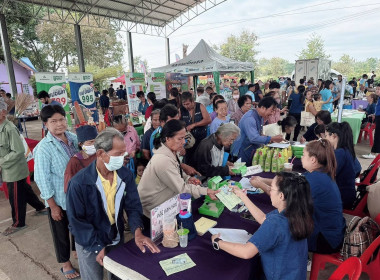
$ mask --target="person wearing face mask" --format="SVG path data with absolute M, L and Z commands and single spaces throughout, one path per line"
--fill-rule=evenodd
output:
M 231 115 L 238 111 L 239 110 L 238 101 L 239 97 L 239 93 L 238 89 L 234 89 L 232 95 L 232 99 L 231 99 L 227 102 L 228 110 L 229 111 Z
M 86 167 L 92 163 L 96 158 L 96 152 L 94 144 L 95 139 L 98 134 L 95 126 L 85 125 L 76 129 L 76 132 L 78 140 L 78 147 L 80 151 L 73 156 L 69 161 L 66 168 L 64 176 L 64 190 L 66 194 L 68 185 L 68 184 L 72 177 L 82 169 Z
M 64 192 L 64 174 L 67 164 L 72 156 L 78 153 L 78 143 L 77 136 L 67 130 L 67 124 L 65 112 L 62 106 L 58 105 L 50 105 L 42 108 L 40 116 L 49 133 L 41 140 L 34 150 L 35 171 L 34 176 L 35 181 L 41 193 L 40 195 L 45 201 L 48 211 L 48 217 L 57 259 L 58 263 L 62 264 L 61 272 L 66 278 L 71 279 L 79 278 L 79 274 L 73 267 L 70 261 L 70 237 L 68 227 L 68 221 L 66 211 L 66 195 Z
M 147 248 L 153 253 L 161 252 L 157 246 L 147 237 L 142 234 L 142 207 L 132 172 L 123 166 L 126 149 L 123 135 L 117 130 L 113 128 L 108 128 L 95 137 L 96 160 L 80 171 L 70 180 L 67 195 L 67 213 L 70 230 L 76 238 L 75 243 L 82 280 L 103 280 L 103 259 L 114 247 L 124 244 L 124 226 L 123 213 L 127 214 L 129 225 L 137 247 L 145 254 Z

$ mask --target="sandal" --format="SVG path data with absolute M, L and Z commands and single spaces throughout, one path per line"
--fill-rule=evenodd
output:
M 79 279 L 80 277 L 80 275 L 77 276 L 72 278 L 68 278 L 67 275 L 72 274 L 78 273 L 79 274 L 75 269 L 74 269 L 64 272 L 62 267 L 60 270 L 63 275 L 64 275 L 65 279 Z
M 5 236 L 9 236 L 10 235 L 26 228 L 27 227 L 26 225 L 22 227 L 17 227 L 11 226 L 6 229 L 2 234 Z
M 46 208 L 45 208 L 41 210 L 36 210 L 35 212 L 35 216 L 43 216 L 48 215 L 48 212 Z

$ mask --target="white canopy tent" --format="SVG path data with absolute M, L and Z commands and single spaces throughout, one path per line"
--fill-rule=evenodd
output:
M 182 59 L 169 65 L 156 68 L 152 68 L 152 72 L 180 73 L 183 75 L 201 75 L 213 74 L 214 72 L 218 72 L 222 74 L 226 73 L 237 72 L 246 72 L 253 71 L 253 63 L 249 62 L 242 62 L 233 60 L 229 58 L 223 56 L 218 53 L 213 49 L 202 39 L 189 55 Z

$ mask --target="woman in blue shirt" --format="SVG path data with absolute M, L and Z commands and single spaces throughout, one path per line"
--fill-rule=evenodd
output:
M 297 121 L 297 124 L 294 131 L 293 141 L 297 141 L 298 136 L 301 128 L 300 124 L 301 118 L 301 113 L 303 110 L 305 98 L 304 94 L 305 90 L 305 86 L 301 85 L 297 88 L 298 92 L 293 92 L 288 98 L 292 101 L 290 107 L 289 111 L 289 115 L 293 116 Z M 285 139 L 289 140 L 291 135 L 292 134 L 287 134 Z
M 332 92 L 331 90 L 333 89 L 334 85 L 331 80 L 327 80 L 324 84 L 324 89 L 320 91 L 321 97 L 322 95 L 322 100 L 326 102 L 326 101 L 330 100 L 330 102 L 322 105 L 322 110 L 326 110 L 330 112 L 331 114 L 333 111 L 333 99 L 329 97 L 332 97 Z
M 378 153 L 376 154 L 380 153 L 380 86 L 378 85 L 375 90 L 375 93 L 377 97 L 377 101 L 374 114 L 375 122 L 376 126 L 374 136 L 374 142 L 370 153 L 366 155 L 364 155 L 361 157 L 368 159 L 373 159 L 377 156 L 374 154 Z
M 375 120 L 374 114 L 375 116 L 377 98 L 376 94 L 371 94 L 367 96 L 368 105 L 365 110 L 359 108 L 359 111 L 365 112 L 366 116 L 362 121 L 362 127 L 360 128 L 364 128 L 367 122 L 374 122 Z
M 360 174 L 361 166 L 359 162 L 356 158 L 353 142 L 353 136 L 351 127 L 347 122 L 337 123 L 338 122 L 333 122 L 326 127 L 326 139 L 333 145 L 337 163 L 336 178 L 336 182 L 340 191 L 344 209 L 351 209 L 356 197 L 355 182 L 355 178 Z
M 327 139 L 320 139 L 309 142 L 304 149 L 301 160 L 303 166 L 307 171 L 304 175 L 310 185 L 312 198 L 314 206 L 313 221 L 314 219 L 314 230 L 308 241 L 309 251 L 324 254 L 331 254 L 339 251 L 342 245 L 346 226 L 343 216 L 342 201 L 337 184 L 334 182 L 336 169 L 336 162 L 333 147 Z
M 272 204 L 277 209 L 267 214 L 264 213 L 255 205 L 251 201 L 243 191 L 235 187 L 233 190 L 235 194 L 241 198 L 252 215 L 261 226 L 246 244 L 231 243 L 220 239 L 218 234 L 212 236 L 213 247 L 217 250 L 223 250 L 237 257 L 245 259 L 251 258 L 260 252 L 262 265 L 266 278 L 272 280 L 279 279 L 284 280 L 288 279 L 297 280 L 306 279 L 307 255 L 307 237 L 313 232 L 313 204 L 311 199 L 310 188 L 308 183 L 304 177 L 295 173 L 279 172 L 272 181 L 270 188 L 270 196 Z

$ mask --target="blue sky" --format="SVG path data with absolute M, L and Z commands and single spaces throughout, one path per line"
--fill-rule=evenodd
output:
M 277 0 L 258 1 L 250 0 L 229 0 L 195 18 L 170 35 L 171 63 L 175 60 L 176 52 L 182 59 L 182 43 L 189 45 L 188 54 L 195 47 L 199 40 L 203 39 L 210 44 L 222 44 L 230 34 L 238 35 L 243 29 L 251 31 L 258 35 L 259 51 L 258 58 L 264 57 L 269 58 L 276 56 L 292 61 L 297 60 L 297 55 L 306 45 L 306 41 L 314 31 L 325 40 L 325 49 L 333 60 L 337 60 L 346 53 L 358 60 L 364 60 L 369 57 L 379 57 L 380 41 L 380 18 L 379 14 L 380 2 L 365 0 L 356 1 L 350 0 L 289 1 Z M 166 64 L 165 53 L 165 38 L 136 34 L 132 34 L 133 40 L 134 56 L 140 56 L 148 61 L 149 67 L 158 67 Z M 125 51 L 125 69 L 128 69 L 127 60 L 127 54 Z M 126 42 L 125 33 L 121 33 L 123 41 Z

